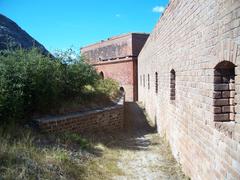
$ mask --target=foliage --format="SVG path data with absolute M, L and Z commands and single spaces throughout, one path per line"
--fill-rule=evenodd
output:
M 107 94 L 111 97 L 116 97 L 118 95 L 119 91 L 119 84 L 115 81 L 112 79 L 109 78 L 104 80 L 99 80 L 97 84 L 96 85 L 96 90 L 98 93 Z
M 54 58 L 45 56 L 39 53 L 37 49 L 33 49 L 28 51 L 20 49 L 13 52 L 2 52 L 0 55 L 0 122 L 7 122 L 17 119 L 27 119 L 35 115 L 47 114 L 53 111 L 52 110 L 61 108 L 62 104 L 70 100 L 72 103 L 76 99 L 78 103 L 84 104 L 92 95 L 99 94 L 107 96 L 111 96 L 113 94 L 112 90 L 116 91 L 116 84 L 111 80 L 102 81 L 95 69 L 90 65 L 84 62 L 82 58 L 76 56 L 72 57 L 69 52 L 63 53 Z M 86 86 L 93 87 L 94 91 L 86 91 Z

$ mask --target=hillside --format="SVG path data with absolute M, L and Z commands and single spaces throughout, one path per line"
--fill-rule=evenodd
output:
M 29 49 L 33 47 L 33 46 L 38 48 L 39 50 L 45 54 L 49 54 L 45 47 L 32 37 L 25 31 L 19 27 L 16 23 L 5 16 L 1 14 L 0 15 L 0 50 L 13 49 L 19 48 L 20 47 L 24 49 Z

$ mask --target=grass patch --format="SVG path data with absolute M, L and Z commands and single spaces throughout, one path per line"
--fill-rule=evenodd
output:
M 178 163 L 174 157 L 169 143 L 167 140 L 166 135 L 162 137 L 161 137 L 157 134 L 152 137 L 152 142 L 153 144 L 157 143 L 159 144 L 157 150 L 156 148 L 156 152 L 160 153 L 164 158 L 163 164 L 159 166 L 159 170 L 167 174 L 171 175 L 171 177 L 177 178 L 177 177 L 183 180 L 189 180 L 190 178 L 185 175 L 182 171 L 181 164 Z
M 121 170 L 118 168 L 117 163 L 120 153 L 121 152 L 109 148 L 104 145 L 97 142 L 92 138 L 84 138 L 77 134 L 68 132 L 59 134 L 41 134 L 29 128 L 20 127 L 20 126 L 9 125 L 8 128 L 4 127 L 0 127 L 0 179 L 101 179 L 109 179 L 113 176 L 122 174 Z
M 17 130 L 4 130 L 4 128 L 0 128 L 0 179 L 62 179 L 82 179 L 86 170 L 85 164 L 93 157 L 87 151 L 83 150 L 89 148 L 87 140 L 83 139 L 78 135 L 68 133 L 60 135 L 56 134 L 52 136 L 48 135 L 44 135 L 35 133 L 28 129 L 18 127 Z
M 120 152 L 115 149 L 110 149 L 103 145 L 100 146 L 104 149 L 104 153 L 102 157 L 99 157 L 94 159 L 87 164 L 88 169 L 86 172 L 85 179 L 92 180 L 98 179 L 99 180 L 103 180 L 110 179 L 115 176 L 120 176 L 124 175 L 124 174 L 120 168 L 119 168 L 117 163 L 120 155 L 121 155 Z

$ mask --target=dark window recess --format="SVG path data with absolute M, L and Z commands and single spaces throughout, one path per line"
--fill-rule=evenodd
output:
M 157 95 L 158 92 L 158 73 L 156 71 L 155 76 L 155 91 Z
M 214 121 L 222 122 L 229 121 L 234 121 L 235 119 L 235 66 L 232 62 L 223 61 L 216 66 L 214 70 L 214 90 L 213 94 L 214 108 Z
M 175 100 L 176 98 L 176 74 L 174 70 L 171 70 L 170 75 L 170 100 Z
M 122 87 L 121 86 L 119 90 L 123 93 L 125 92 L 125 89 Z
M 143 75 L 143 85 L 145 88 L 145 75 Z
M 104 77 L 104 74 L 101 70 L 100 75 L 100 76 L 103 81 Z
M 148 73 L 148 89 L 150 89 L 150 75 Z

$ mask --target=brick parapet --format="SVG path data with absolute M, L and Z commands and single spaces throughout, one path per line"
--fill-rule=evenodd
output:
M 110 60 L 114 60 L 118 58 L 135 57 L 137 57 L 145 43 L 149 35 L 150 34 L 140 33 L 127 33 L 129 34 L 125 34 L 110 38 L 94 44 L 81 48 L 81 54 L 88 62 L 93 63 L 100 61 Z
M 105 131 L 114 131 L 123 128 L 124 122 L 124 113 L 125 95 L 123 95 L 119 101 L 114 106 L 102 108 L 102 109 L 93 110 L 85 112 L 73 113 L 68 115 L 45 118 L 36 119 L 37 124 L 38 123 L 40 130 L 44 131 L 45 132 L 63 132 L 63 131 L 79 133 L 89 133 Z
M 122 58 L 118 58 L 113 60 L 109 60 L 97 62 L 91 63 L 91 65 L 96 66 L 101 65 L 112 64 L 121 63 L 133 61 L 137 61 L 137 57 L 126 57 Z

